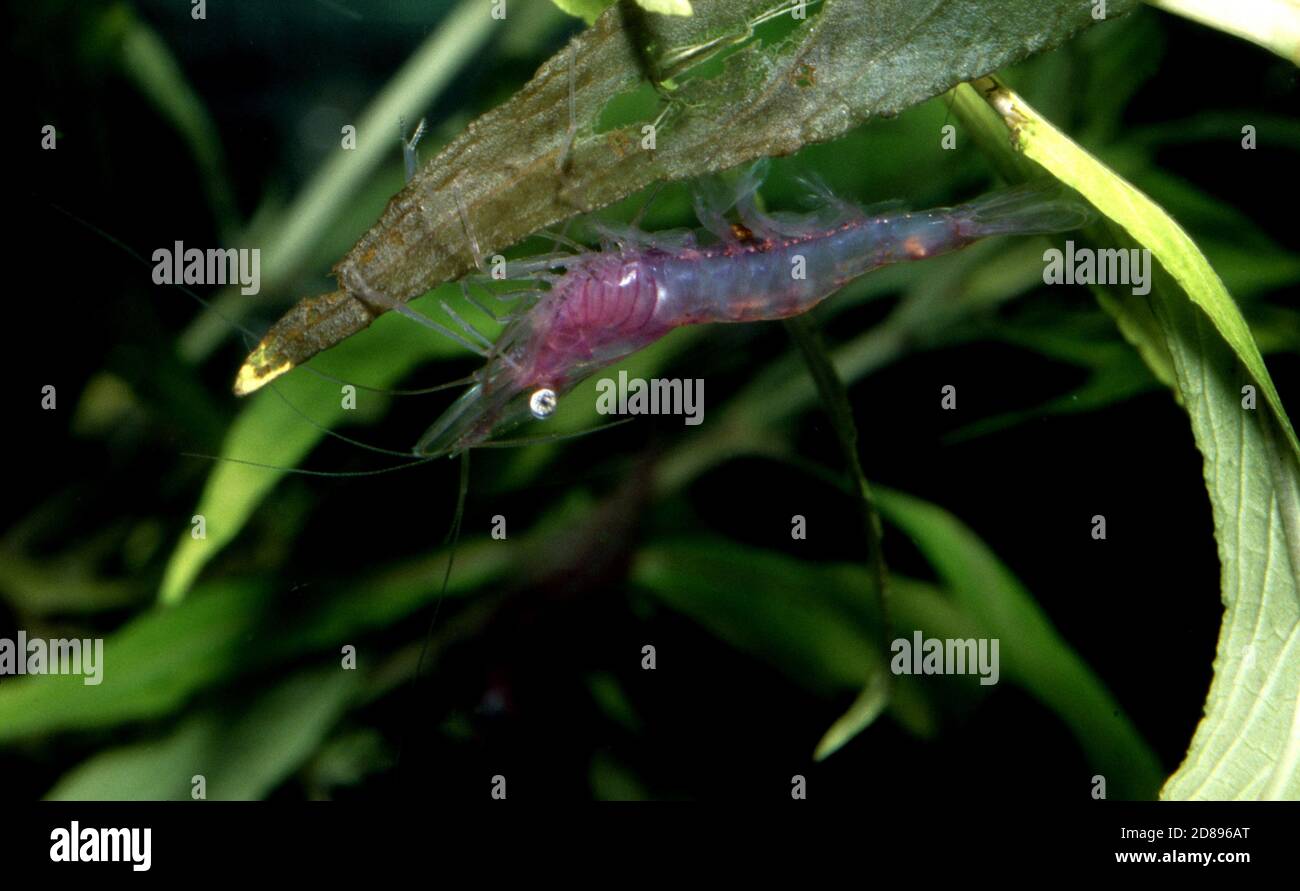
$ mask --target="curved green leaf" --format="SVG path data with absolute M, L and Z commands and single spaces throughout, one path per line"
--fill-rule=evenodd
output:
M 1002 674 L 1051 708 L 1069 727 L 1093 764 L 1107 776 L 1110 791 L 1124 798 L 1151 798 L 1156 793 L 1161 773 L 1158 760 L 1101 681 L 1061 636 L 1024 586 L 972 530 L 942 508 L 898 492 L 878 488 L 877 497 L 882 514 L 914 541 L 933 567 L 958 607 L 982 625 L 987 635 L 1001 640 Z
M 733 646 L 768 663 L 811 690 L 825 695 L 860 690 L 854 705 L 824 734 L 815 754 L 823 758 L 845 743 L 887 704 L 872 678 L 880 672 L 882 623 L 873 572 L 861 566 L 814 564 L 716 539 L 666 542 L 642 550 L 633 565 L 632 579 L 669 606 L 685 614 Z M 877 489 L 877 498 L 886 517 L 914 539 L 941 576 L 942 587 L 892 575 L 891 619 L 899 630 L 922 630 L 928 637 L 953 638 L 1000 637 L 1003 678 L 1032 693 L 1062 718 L 1097 768 L 1111 778 L 1111 787 L 1129 797 L 1150 797 L 1161 777 L 1154 756 L 1104 687 L 1060 637 L 1019 582 L 969 529 L 938 507 L 901 494 Z M 937 708 L 916 678 L 895 676 L 887 706 L 893 716 L 918 735 L 933 732 Z M 967 691 L 975 696 L 986 688 L 970 684 Z
M 1093 232 L 1106 246 L 1147 247 L 1158 262 L 1150 295 L 1141 298 L 1122 288 L 1099 289 L 1098 297 L 1161 379 L 1170 384 L 1188 412 L 1196 444 L 1202 453 L 1222 571 L 1222 596 L 1226 608 L 1206 711 L 1184 762 L 1161 792 L 1167 798 L 1300 798 L 1300 488 L 1300 445 L 1246 322 L 1221 281 L 1187 233 L 1154 202 L 1056 129 L 1015 93 L 991 78 L 959 89 L 958 112 L 975 130 L 1002 134 L 983 140 L 1006 170 L 1028 157 L 1080 192 L 1107 217 L 1109 232 Z M 1265 397 L 1256 408 L 1254 393 Z
M 1300 66 L 1300 6 L 1293 0 L 1235 0 L 1231 4 L 1220 0 L 1148 0 L 1152 5 L 1253 42 Z

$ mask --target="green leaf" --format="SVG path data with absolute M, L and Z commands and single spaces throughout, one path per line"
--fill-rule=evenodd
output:
M 819 332 L 808 316 L 786 319 L 785 326 L 799 348 L 831 421 L 856 495 L 855 500 L 861 512 L 868 561 L 874 574 L 875 587 L 880 602 L 882 644 L 889 640 L 889 577 L 883 550 L 881 521 L 858 454 L 858 434 L 847 392 L 829 357 Z M 881 647 L 882 658 L 870 675 L 864 688 L 846 714 L 836 721 L 817 748 L 814 757 L 819 760 L 828 756 L 872 723 L 887 705 L 890 693 L 890 677 Z
M 1215 531 L 1222 568 L 1222 594 L 1226 608 L 1205 712 L 1183 764 L 1162 790 L 1163 797 L 1175 799 L 1300 799 L 1300 498 L 1300 467 L 1279 423 L 1265 407 L 1243 410 L 1241 386 L 1251 379 L 1230 348 L 1215 336 L 1215 329 L 1180 296 L 1162 292 L 1157 295 L 1157 311 L 1169 338 L 1179 385 L 1192 421 L 1193 434 L 1205 457 L 1205 477 L 1214 510 Z
M 694 15 L 691 0 L 636 0 L 636 4 L 648 11 L 664 15 L 685 16 L 690 16 Z
M 221 233 L 228 238 L 239 220 L 233 197 L 235 192 L 229 180 L 216 124 L 207 112 L 205 104 L 187 80 L 180 65 L 164 42 L 152 28 L 129 13 L 124 13 L 125 22 L 120 49 L 121 74 L 132 81 L 179 133 L 194 155 L 207 198 Z
M 590 768 L 590 781 L 593 798 L 599 801 L 644 801 L 652 798 L 648 791 L 632 771 L 605 752 L 597 751 L 593 756 Z
M 231 427 L 194 513 L 204 518 L 206 538 L 194 538 L 189 529 L 183 533 L 167 564 L 159 594 L 162 603 L 175 603 L 184 596 L 204 566 L 240 532 L 255 509 L 289 469 L 296 467 L 326 434 L 325 430 L 339 426 L 353 411 L 343 407 L 341 384 L 301 368 L 256 395 Z M 368 387 L 389 387 L 423 362 L 464 352 L 460 347 L 399 316 L 382 319 L 370 330 L 340 346 L 320 367 L 347 368 L 346 380 L 365 381 Z M 358 414 L 381 403 L 385 397 L 360 389 L 355 393 Z M 404 463 L 400 457 L 375 455 L 371 469 Z M 450 300 L 460 299 L 450 288 L 445 296 Z M 421 311 L 436 317 L 439 311 L 430 307 Z M 397 451 L 410 444 L 393 444 Z
M 826 694 L 862 686 L 882 658 L 877 635 L 851 620 L 842 604 L 824 593 L 831 575 L 819 568 L 778 556 L 716 542 L 689 544 L 682 543 L 652 547 L 639 554 L 631 577 L 673 608 L 689 616 L 739 650 L 759 656 L 809 688 Z
M 582 18 L 589 24 L 593 23 L 597 17 L 617 0 L 551 0 L 559 9 L 567 14 Z
M 272 596 L 270 585 L 256 581 L 212 583 L 180 603 L 144 612 L 104 639 L 103 682 L 97 686 L 84 685 L 81 675 L 36 675 L 0 682 L 0 742 L 60 731 L 114 726 L 173 713 L 199 692 L 248 673 L 387 627 L 438 595 L 446 554 L 440 553 L 364 579 L 350 580 L 316 601 L 305 615 L 293 612 Z M 505 573 L 514 550 L 509 542 L 472 541 L 461 543 L 447 594 L 458 597 Z
M 633 581 L 733 646 L 768 663 L 807 688 L 827 696 L 851 689 L 860 691 L 854 704 L 824 735 L 815 753 L 823 758 L 848 741 L 883 704 L 881 693 L 870 683 L 880 659 L 882 625 L 872 572 L 860 566 L 809 563 L 717 539 L 659 543 L 639 553 L 632 571 Z M 1097 678 L 1061 638 L 1021 584 L 974 533 L 942 509 L 907 495 L 876 489 L 884 516 L 913 538 L 939 574 L 943 588 L 893 575 L 891 614 L 896 629 L 921 630 L 928 637 L 964 639 L 999 637 L 1002 678 L 1030 692 L 1062 718 L 1094 765 L 1110 779 L 1110 788 L 1124 797 L 1152 797 L 1161 777 L 1153 754 Z M 888 711 L 917 734 L 931 732 L 938 719 L 925 685 L 936 681 L 963 684 L 968 698 L 988 691 L 970 678 L 917 678 L 894 676 Z
M 1148 0 L 1152 5 L 1253 42 L 1300 66 L 1300 10 L 1294 0 L 1239 0 L 1229 3 L 1218 0 Z
M 213 709 L 194 714 L 165 736 L 99 752 L 64 775 L 45 797 L 50 800 L 77 801 L 112 800 L 191 800 L 193 777 L 202 775 L 208 800 L 254 800 L 264 798 L 314 753 L 344 711 L 357 687 L 357 672 L 344 670 L 336 663 L 323 668 L 301 672 L 238 708 Z
M 1004 430 L 1021 423 L 1040 420 L 1046 416 L 1074 414 L 1098 410 L 1154 389 L 1158 385 L 1137 354 L 1114 333 L 1113 322 L 1102 312 L 1062 314 L 1058 307 L 1049 315 L 1037 312 L 1032 320 L 1013 320 L 972 327 L 987 337 L 1034 351 L 1051 358 L 1088 369 L 1088 377 L 1082 385 L 1043 404 L 976 420 L 943 438 L 949 444 Z
M 609 719 L 631 733 L 640 733 L 644 725 L 635 711 L 622 687 L 615 676 L 607 672 L 597 672 L 587 678 L 588 688 L 594 700 Z
M 1149 363 L 1154 359 L 1188 412 L 1196 444 L 1202 453 L 1222 571 L 1222 594 L 1225 612 L 1205 714 L 1183 763 L 1161 792 L 1166 798 L 1300 798 L 1300 563 L 1300 445 L 1250 331 L 1227 290 L 1187 234 L 1161 208 L 1058 131 L 1021 98 L 990 78 L 977 85 L 981 95 L 1003 121 L 1013 140 L 988 141 L 991 152 L 1010 153 L 1009 144 L 1082 193 L 1110 222 L 1109 246 L 1144 246 L 1159 262 L 1150 296 L 1142 298 L 1115 287 L 1098 294 Z M 959 104 L 959 113 L 981 128 L 973 100 Z M 1265 397 L 1257 408 L 1246 394 L 1255 392 Z
M 847 711 L 830 726 L 814 750 L 814 760 L 823 760 L 836 752 L 874 722 L 889 704 L 891 689 L 890 676 L 887 670 L 881 670 L 884 666 L 879 666 L 869 676 L 865 685 Z
M 552 0 L 557 7 L 568 14 L 581 17 L 590 25 L 606 9 L 614 4 L 617 0 Z M 694 15 L 690 0 L 635 0 L 636 4 L 647 11 L 664 15 L 687 16 Z
M 255 583 L 226 583 L 184 604 L 184 608 L 146 612 L 104 640 L 103 681 L 97 686 L 84 685 L 81 675 L 29 676 L 0 684 L 0 741 L 62 730 L 114 725 L 142 718 L 168 714 L 179 707 L 191 693 L 222 676 L 235 674 L 242 648 L 256 630 L 258 612 L 268 593 L 267 586 Z
M 1024 586 L 975 533 L 943 508 L 888 489 L 877 489 L 877 499 L 885 519 L 909 536 L 934 568 L 956 605 L 984 627 L 987 635 L 1000 640 L 1002 674 L 1052 709 L 1069 727 L 1092 764 L 1107 777 L 1109 792 L 1123 798 L 1151 798 L 1158 788 L 1161 772 L 1155 756 L 1101 681 L 1061 636 Z
M 636 584 L 735 648 L 774 667 L 796 683 L 816 693 L 830 697 L 867 689 L 870 678 L 880 674 L 882 626 L 872 573 L 857 565 L 812 564 L 716 538 L 660 542 L 638 553 L 631 576 Z M 979 627 L 931 585 L 894 575 L 890 586 L 899 593 L 899 621 L 939 637 L 979 637 Z M 982 695 L 986 689 L 964 677 L 918 679 L 904 676 L 893 678 L 887 708 L 895 719 L 916 736 L 932 737 L 939 721 L 933 684 L 958 687 L 967 699 Z M 876 709 L 876 698 L 858 695 L 858 702 L 823 737 L 815 751 L 824 758 L 858 732 L 866 709 Z
M 1257 383 L 1295 454 L 1300 457 L 1300 444 L 1248 326 L 1227 289 L 1186 232 L 1145 195 L 1109 169 L 1042 118 L 1018 96 L 992 78 L 984 78 L 978 86 L 982 96 L 1004 121 L 1013 141 L 1023 156 L 1041 165 L 1093 203 L 1118 228 L 1151 253 L 1192 302 L 1202 309 Z M 1133 323 L 1126 330 L 1137 341 L 1153 341 L 1146 312 L 1138 319 L 1138 307 L 1131 307 L 1119 314 Z M 965 85 L 957 91 L 969 99 L 973 88 Z

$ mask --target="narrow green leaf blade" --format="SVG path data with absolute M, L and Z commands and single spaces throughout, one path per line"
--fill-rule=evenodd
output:
M 984 627 L 988 635 L 999 639 L 1003 675 L 1050 707 L 1067 724 L 1093 764 L 1106 775 L 1110 794 L 1124 798 L 1150 798 L 1158 788 L 1161 771 L 1155 756 L 1102 682 L 1057 631 L 1022 583 L 970 528 L 941 507 L 901 493 L 877 488 L 877 500 L 886 519 L 910 537 L 927 558 L 958 605 Z
M 202 778 L 206 800 L 258 800 L 270 793 L 320 746 L 329 730 L 337 723 L 357 688 L 357 673 L 336 665 L 300 672 L 236 710 L 214 709 L 194 715 L 165 736 L 99 752 L 64 775 L 45 797 L 49 800 L 76 801 L 115 800 L 191 800 L 195 776 Z
M 32 675 L 0 683 L 0 742 L 64 731 L 111 727 L 175 713 L 193 696 L 252 671 L 277 664 L 392 624 L 437 596 L 447 557 L 441 553 L 339 586 L 314 602 L 311 611 L 285 616 L 269 585 L 258 580 L 209 582 L 181 603 L 144 612 L 104 639 L 102 683 L 87 686 L 79 674 Z M 506 572 L 515 552 L 511 543 L 476 540 L 461 543 L 447 593 L 454 597 L 472 592 Z

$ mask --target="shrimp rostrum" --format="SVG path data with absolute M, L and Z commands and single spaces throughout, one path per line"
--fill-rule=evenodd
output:
M 457 454 L 482 444 L 531 417 L 546 418 L 555 410 L 557 400 L 588 375 L 655 342 L 677 327 L 694 324 L 782 319 L 806 312 L 853 280 L 877 268 L 950 252 L 990 236 L 1058 233 L 1083 226 L 1093 214 L 1086 202 L 1052 179 L 999 190 L 960 205 L 920 211 L 862 207 L 835 197 L 822 184 L 811 184 L 822 206 L 808 214 L 768 214 L 757 208 L 754 195 L 766 168 L 760 161 L 730 187 L 713 180 L 701 186 L 694 201 L 702 232 L 652 234 L 629 228 L 602 227 L 602 249 L 550 255 L 516 264 L 510 275 L 526 274 L 545 285 L 507 324 L 496 342 L 482 351 L 487 360 L 463 394 L 427 431 L 414 449 L 418 455 Z

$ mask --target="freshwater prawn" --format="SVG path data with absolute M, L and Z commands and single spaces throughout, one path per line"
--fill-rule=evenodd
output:
M 486 359 L 485 365 L 472 375 L 468 389 L 431 425 L 413 449 L 416 456 L 457 455 L 479 447 L 530 418 L 545 419 L 553 414 L 561 397 L 589 375 L 652 344 L 678 327 L 709 323 L 740 323 L 789 318 L 805 313 L 855 279 L 883 266 L 946 254 L 989 236 L 1051 234 L 1082 227 L 1093 215 L 1087 203 L 1052 179 L 994 191 L 961 205 L 908 212 L 896 204 L 864 208 L 835 196 L 822 183 L 807 180 L 821 206 L 807 215 L 760 211 L 754 197 L 766 171 L 765 161 L 750 167 L 733 187 L 707 181 L 696 194 L 695 211 L 703 230 L 652 233 L 600 224 L 601 249 L 543 256 L 512 264 L 507 278 L 528 278 L 540 285 L 531 303 L 512 316 L 494 344 L 443 304 L 465 337 L 398 303 L 392 308 L 457 340 Z M 733 208 L 739 220 L 728 219 Z
M 1053 234 L 1080 228 L 1094 217 L 1089 204 L 1053 178 L 999 190 L 956 206 L 908 212 L 900 202 L 864 207 L 838 197 L 816 177 L 803 178 L 819 206 L 805 214 L 763 212 L 755 199 L 770 162 L 753 163 L 730 187 L 715 177 L 701 182 L 693 203 L 701 229 L 654 233 L 597 223 L 601 244 L 595 251 L 559 235 L 553 238 L 573 250 L 506 262 L 503 279 L 528 279 L 534 287 L 504 295 L 489 290 L 490 299 L 510 302 L 512 311 L 499 315 L 470 294 L 471 276 L 460 281 L 467 302 L 506 325 L 494 343 L 443 301 L 450 327 L 418 312 L 406 302 L 441 281 L 430 269 L 430 252 L 449 255 L 449 245 L 434 242 L 427 218 L 432 166 L 419 175 L 415 147 L 424 129 L 423 120 L 410 140 L 400 124 L 408 187 L 392 199 L 383 216 L 335 267 L 339 290 L 301 301 L 268 331 L 239 369 L 232 390 L 246 396 L 390 310 L 430 328 L 483 358 L 486 363 L 468 379 L 469 388 L 429 427 L 412 451 L 420 461 L 443 455 L 465 455 L 531 418 L 543 420 L 555 413 L 559 399 L 590 374 L 647 347 L 678 327 L 717 322 L 740 323 L 784 319 L 805 313 L 855 279 L 883 266 L 946 254 L 989 236 Z M 577 46 L 570 43 L 566 68 L 568 125 L 554 168 L 562 178 L 577 132 Z M 475 265 L 482 273 L 485 260 L 459 192 L 445 180 L 439 185 L 452 193 Z M 674 64 L 717 48 L 707 43 L 683 52 Z M 747 37 L 763 18 L 746 24 Z

